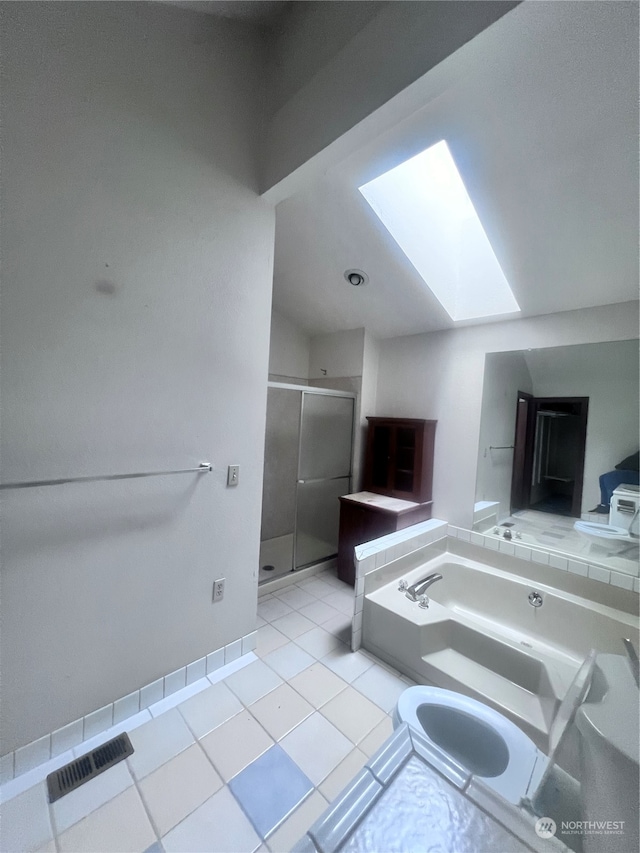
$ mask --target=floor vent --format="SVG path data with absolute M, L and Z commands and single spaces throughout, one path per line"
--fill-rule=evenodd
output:
M 47 784 L 50 804 L 54 802 L 63 796 L 106 770 L 133 753 L 134 749 L 127 734 L 123 733 L 97 748 L 76 759 L 47 776 Z

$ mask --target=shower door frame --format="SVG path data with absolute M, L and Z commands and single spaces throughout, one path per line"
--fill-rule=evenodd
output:
M 307 567 L 306 565 L 297 569 L 297 540 L 298 518 L 298 491 L 297 486 L 302 483 L 315 481 L 299 480 L 302 443 L 302 427 L 304 411 L 304 393 L 351 399 L 353 403 L 352 418 L 352 428 L 349 471 L 347 476 L 349 484 L 348 489 L 350 494 L 353 484 L 353 473 L 354 451 L 357 425 L 356 420 L 356 406 L 357 396 L 354 392 L 326 389 L 321 387 L 268 381 L 267 388 L 272 388 L 303 392 L 301 396 L 298 429 L 297 475 L 296 482 L 296 493 L 293 536 L 292 561 L 291 573 Z M 334 479 L 346 479 L 341 476 L 333 478 L 320 478 L 318 482 Z M 333 558 L 329 556 L 318 561 L 322 562 Z

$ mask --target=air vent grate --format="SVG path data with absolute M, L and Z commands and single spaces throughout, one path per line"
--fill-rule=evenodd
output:
M 133 753 L 134 749 L 127 734 L 124 732 L 106 743 L 46 776 L 50 803 L 54 802 L 63 796 L 106 770 Z

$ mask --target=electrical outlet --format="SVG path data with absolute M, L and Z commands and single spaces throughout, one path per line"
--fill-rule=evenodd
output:
M 214 603 L 223 599 L 224 595 L 225 585 L 225 577 L 214 581 L 213 592 L 213 601 Z
M 238 484 L 239 480 L 239 465 L 229 465 L 228 468 L 227 486 L 234 486 Z

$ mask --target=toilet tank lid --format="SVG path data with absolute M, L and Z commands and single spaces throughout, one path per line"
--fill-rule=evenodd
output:
M 581 665 L 561 702 L 550 729 L 549 736 L 549 759 L 557 751 L 579 707 L 584 701 L 590 687 L 596 659 L 596 650 L 591 649 Z
M 550 729 L 549 738 L 549 755 L 545 770 L 535 788 L 536 791 L 541 791 L 553 769 L 558 751 L 561 746 L 579 707 L 583 703 L 591 684 L 596 658 L 596 651 L 592 648 L 579 668 L 560 705 Z M 529 795 L 532 799 L 536 798 L 533 790 Z
M 576 716 L 576 726 L 584 738 L 606 740 L 616 751 L 637 764 L 640 762 L 640 735 L 638 727 L 638 716 L 640 701 L 638 691 L 627 656 L 608 654 L 599 654 L 596 662 L 598 682 L 602 682 L 600 694 L 595 697 L 594 701 L 587 701 L 580 707 Z

